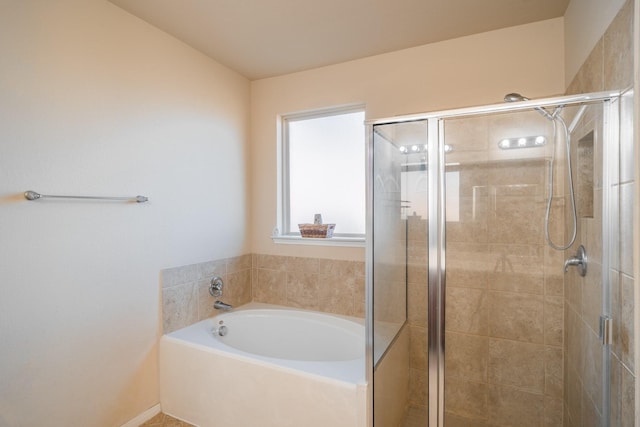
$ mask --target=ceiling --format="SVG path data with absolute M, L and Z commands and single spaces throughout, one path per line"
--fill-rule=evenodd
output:
M 280 75 L 497 29 L 563 16 L 570 0 L 266 0 L 109 0 L 113 3 L 181 40 L 251 80 Z

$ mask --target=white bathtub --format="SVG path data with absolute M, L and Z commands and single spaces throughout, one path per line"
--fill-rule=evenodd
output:
M 364 350 L 364 328 L 362 320 L 264 304 L 252 303 L 163 336 L 160 342 L 160 399 L 163 412 L 202 427 L 366 427 L 366 392 Z M 219 336 L 215 330 L 223 324 L 227 329 L 226 336 Z

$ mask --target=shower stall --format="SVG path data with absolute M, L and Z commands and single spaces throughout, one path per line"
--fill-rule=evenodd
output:
M 613 316 L 611 305 L 619 270 L 619 119 L 623 97 L 633 93 L 586 94 L 533 101 L 511 93 L 507 103 L 371 121 L 367 123 L 369 143 L 368 159 L 367 338 L 367 367 L 372 415 L 369 424 L 376 427 L 607 426 L 611 417 L 611 359 L 619 356 L 611 343 Z

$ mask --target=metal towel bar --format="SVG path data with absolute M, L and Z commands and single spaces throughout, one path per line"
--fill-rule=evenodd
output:
M 143 203 L 148 201 L 147 197 L 139 195 L 134 197 L 113 197 L 91 196 L 81 196 L 59 195 L 46 195 L 38 193 L 34 191 L 29 190 L 24 193 L 24 197 L 28 200 L 37 200 L 43 198 L 75 199 L 94 200 L 102 200 L 119 201 L 132 202 Z

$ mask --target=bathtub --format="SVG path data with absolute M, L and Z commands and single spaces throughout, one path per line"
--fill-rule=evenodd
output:
M 201 427 L 366 427 L 366 399 L 364 326 L 361 319 L 326 314 L 265 304 L 251 303 L 163 336 L 160 341 L 159 369 L 161 406 L 163 412 Z M 226 335 L 222 336 L 218 332 L 226 329 Z

